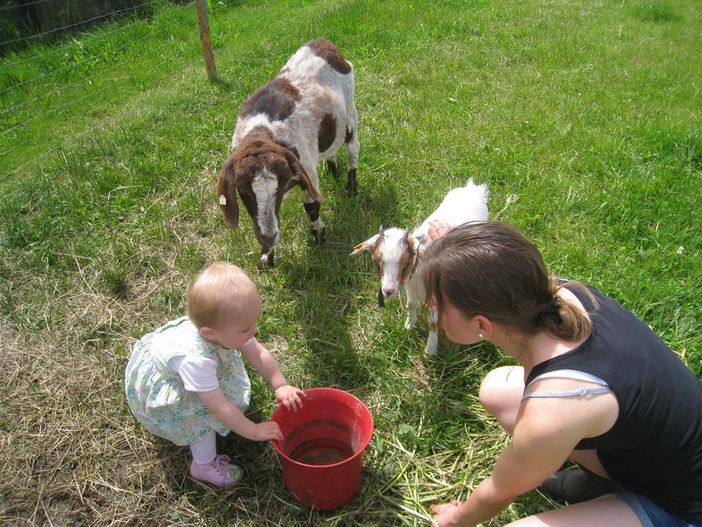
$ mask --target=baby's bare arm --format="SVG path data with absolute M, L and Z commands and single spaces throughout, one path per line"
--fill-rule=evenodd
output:
M 209 411 L 213 414 L 226 426 L 235 433 L 250 440 L 259 441 L 274 439 L 282 439 L 282 435 L 276 422 L 271 422 L 255 423 L 247 418 L 241 410 L 227 400 L 221 388 L 206 392 L 198 392 L 199 396 Z
M 286 385 L 287 381 L 280 370 L 278 365 L 271 353 L 255 338 L 249 344 L 241 348 L 242 354 L 255 370 L 259 372 L 269 383 L 274 391 L 280 387 Z
M 275 393 L 277 400 L 283 404 L 289 410 L 296 410 L 303 406 L 302 399 L 304 395 L 300 389 L 289 386 L 278 365 L 270 352 L 261 344 L 255 338 L 250 343 L 240 349 L 242 354 L 253 367 L 269 382 Z

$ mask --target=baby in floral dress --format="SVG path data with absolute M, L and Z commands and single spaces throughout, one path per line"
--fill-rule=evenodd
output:
M 215 262 L 199 273 L 190 283 L 187 290 L 187 316 L 172 321 L 141 338 L 134 346 L 125 373 L 125 388 L 130 410 L 141 424 L 152 433 L 176 444 L 190 447 L 193 459 L 190 468 L 191 478 L 220 487 L 231 488 L 242 478 L 242 470 L 225 455 L 216 455 L 216 433 L 225 436 L 231 431 L 250 440 L 259 441 L 283 438 L 278 425 L 271 421 L 254 423 L 244 415 L 250 396 L 250 382 L 241 356 L 270 383 L 278 401 L 291 410 L 297 410 L 302 404 L 303 392 L 287 383 L 271 353 L 256 340 L 257 322 L 262 310 L 261 297 L 255 285 L 240 268 L 225 262 Z

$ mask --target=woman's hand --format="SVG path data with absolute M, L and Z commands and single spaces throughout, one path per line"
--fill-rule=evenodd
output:
M 299 389 L 286 384 L 275 389 L 275 396 L 278 402 L 282 403 L 288 411 L 289 410 L 296 411 L 303 406 L 302 400 L 305 395 L 303 391 Z
M 429 222 L 428 236 L 432 239 L 430 240 L 435 240 L 443 236 L 450 231 L 453 227 L 447 223 L 443 221 L 439 220 L 433 220 Z
M 436 505 L 432 505 L 432 512 L 435 514 L 432 522 L 432 527 L 473 527 L 461 522 L 459 505 L 460 506 L 461 502 L 457 500 L 451 501 L 453 502 Z
M 271 421 L 267 421 L 256 424 L 255 436 L 253 438 L 254 441 L 263 441 L 276 439 L 277 440 L 282 440 L 283 436 L 280 429 L 278 423 Z

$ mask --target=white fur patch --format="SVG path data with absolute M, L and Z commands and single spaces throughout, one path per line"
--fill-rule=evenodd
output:
M 384 231 L 383 238 L 379 247 L 382 258 L 382 266 L 383 272 L 381 280 L 381 286 L 384 291 L 393 290 L 395 293 L 389 296 L 394 296 L 398 292 L 400 287 L 401 271 L 400 263 L 403 253 L 408 250 L 408 246 L 403 240 L 407 233 L 405 229 L 391 228 Z
M 279 230 L 278 221 L 275 211 L 278 182 L 277 177 L 269 171 L 265 169 L 253 178 L 252 183 L 252 189 L 256 197 L 257 207 L 257 214 L 256 221 L 262 234 L 268 237 L 276 236 L 276 243 L 279 236 Z
M 318 219 L 312 222 L 311 221 L 311 226 L 314 231 L 316 232 L 320 232 L 324 229 L 325 225 L 321 219 L 322 218 L 318 218 Z
M 431 220 L 440 220 L 452 226 L 456 226 L 469 221 L 484 221 L 488 219 L 487 201 L 488 197 L 488 190 L 486 184 L 476 185 L 471 177 L 464 187 L 454 188 L 448 192 L 437 209 L 413 232 L 413 236 L 421 240 L 428 240 L 428 232 Z

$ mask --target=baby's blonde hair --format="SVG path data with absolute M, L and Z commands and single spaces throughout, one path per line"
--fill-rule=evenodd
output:
M 221 327 L 226 317 L 243 309 L 252 294 L 259 295 L 258 291 L 255 285 L 241 268 L 226 262 L 218 261 L 211 264 L 195 276 L 190 282 L 187 289 L 187 314 L 196 327 Z

